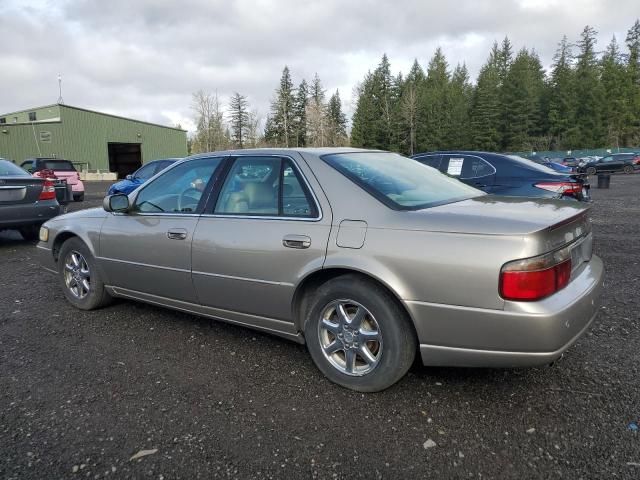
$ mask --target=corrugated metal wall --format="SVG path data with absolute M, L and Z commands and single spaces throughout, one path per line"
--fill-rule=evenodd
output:
M 121 118 L 61 105 L 60 110 L 61 122 L 45 123 L 14 124 L 9 123 L 0 125 L 0 156 L 20 163 L 26 158 L 38 156 L 55 156 L 59 158 L 65 158 L 77 163 L 87 163 L 90 170 L 108 171 L 108 143 L 140 143 L 143 162 L 160 158 L 183 157 L 187 155 L 186 132 L 133 120 Z

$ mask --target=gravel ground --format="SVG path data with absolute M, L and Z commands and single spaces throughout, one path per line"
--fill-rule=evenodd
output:
M 611 190 L 593 190 L 595 247 L 607 267 L 605 297 L 601 313 L 593 329 L 552 367 L 523 370 L 425 368 L 416 364 L 405 379 L 384 393 L 366 395 L 350 392 L 328 382 L 316 369 L 303 346 L 230 325 L 124 300 L 101 311 L 81 312 L 67 304 L 53 275 L 41 271 L 34 258 L 34 245 L 9 232 L 0 233 L 0 477 L 6 479 L 105 478 L 193 479 L 198 478 L 431 478 L 640 478 L 640 432 L 629 429 L 630 422 L 640 422 L 639 349 L 640 343 L 638 285 L 640 281 L 640 175 L 612 177 Z M 107 184 L 88 184 L 87 200 L 73 209 L 99 205 Z M 156 452 L 138 459 L 130 458 L 142 449 Z

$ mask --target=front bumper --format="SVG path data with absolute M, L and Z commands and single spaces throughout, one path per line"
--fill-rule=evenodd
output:
M 520 367 L 544 365 L 554 361 L 586 332 L 595 318 L 599 308 L 604 269 L 601 259 L 594 255 L 591 259 L 566 288 L 546 299 L 536 302 L 505 302 L 505 310 L 492 310 L 409 301 L 404 301 L 414 321 L 420 344 L 420 351 L 424 365 L 479 367 Z

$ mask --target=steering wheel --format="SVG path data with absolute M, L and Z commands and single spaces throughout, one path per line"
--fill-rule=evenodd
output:
M 187 194 L 189 192 L 195 192 L 201 196 L 202 192 L 196 188 L 190 186 L 181 192 L 178 197 L 177 208 L 177 212 L 183 212 L 183 210 L 187 205 L 197 207 L 199 200 L 193 197 L 188 197 Z M 193 203 L 185 204 L 187 197 L 191 200 L 195 201 L 195 206 Z

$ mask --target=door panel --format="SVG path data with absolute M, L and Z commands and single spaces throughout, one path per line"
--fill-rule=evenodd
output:
M 233 160 L 214 205 L 207 208 L 207 212 L 216 212 L 202 215 L 195 232 L 192 245 L 193 281 L 200 303 L 205 306 L 291 321 L 291 305 L 296 285 L 305 274 L 321 268 L 324 261 L 331 225 L 331 212 L 312 174 L 302 159 L 296 164 L 292 158 L 273 156 L 239 156 Z
M 222 161 L 220 157 L 193 159 L 177 165 L 144 185 L 137 195 L 128 214 L 110 214 L 103 224 L 100 239 L 100 256 L 110 285 L 196 304 L 197 300 L 191 277 L 191 245 L 194 232 L 209 191 L 216 178 L 216 173 Z
M 189 302 L 196 302 L 196 297 L 191 280 L 191 242 L 198 220 L 198 216 L 127 215 L 115 214 L 108 216 L 102 227 L 100 245 L 101 260 L 110 285 Z M 169 231 L 180 229 L 186 232 L 185 239 L 169 239 Z
M 321 268 L 325 257 L 330 228 L 330 221 L 311 222 L 295 220 L 262 219 L 252 218 L 226 218 L 222 216 L 203 216 L 198 224 L 193 240 L 192 258 L 193 262 L 193 280 L 200 303 L 207 306 L 291 321 L 291 305 L 295 286 L 306 272 Z M 311 244 L 305 248 L 300 240 L 301 249 L 284 246 L 285 237 L 293 236 L 297 239 L 308 237 Z

